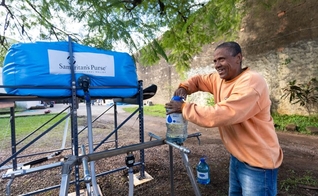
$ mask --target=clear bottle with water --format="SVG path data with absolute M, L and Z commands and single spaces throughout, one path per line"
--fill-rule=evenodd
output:
M 181 144 L 186 140 L 188 135 L 187 130 L 187 126 L 188 122 L 183 118 L 182 113 L 173 113 L 166 116 L 166 127 L 167 125 L 166 139 L 167 141 L 175 143 L 180 145 Z M 182 102 L 182 97 L 176 96 L 175 96 L 171 98 L 173 99 L 171 100 L 178 101 Z M 167 111 L 168 112 L 169 112 L 168 108 Z
M 210 170 L 209 166 L 206 162 L 204 157 L 202 157 L 201 159 L 200 157 L 200 162 L 198 163 L 196 167 L 197 173 L 197 181 L 200 185 L 201 184 L 205 185 L 210 183 Z

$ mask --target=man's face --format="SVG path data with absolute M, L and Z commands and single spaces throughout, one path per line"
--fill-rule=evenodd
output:
M 241 53 L 240 53 L 233 57 L 230 52 L 227 48 L 218 48 L 220 49 L 216 49 L 214 53 L 214 65 L 217 72 L 219 73 L 220 77 L 221 78 L 225 80 L 230 80 L 234 78 L 240 74 L 242 72 L 241 65 L 242 56 Z

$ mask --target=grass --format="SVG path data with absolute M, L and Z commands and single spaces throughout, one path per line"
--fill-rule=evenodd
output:
M 143 111 L 145 115 L 153 116 L 158 117 L 163 117 L 163 119 L 166 115 L 166 111 L 164 107 L 164 105 L 156 104 L 155 104 L 151 106 L 143 106 Z M 123 110 L 130 113 L 134 112 L 137 108 L 137 106 L 135 107 L 131 107 L 123 108 Z
M 280 115 L 276 113 L 271 115 L 273 116 L 273 118 L 278 130 L 284 131 L 284 127 L 289 124 L 295 124 L 297 127 L 297 131 L 303 134 L 310 134 L 310 132 L 305 129 L 309 126 L 318 127 L 318 117 L 317 115 L 313 116 L 309 116 L 291 115 Z
M 35 130 L 39 128 L 40 128 L 39 131 L 41 131 L 45 130 L 64 117 L 62 116 L 64 115 L 60 115 L 53 119 L 52 118 L 56 115 L 52 114 L 47 114 L 45 115 L 24 116 L 22 117 L 16 116 L 15 119 L 15 125 L 16 135 L 19 139 L 19 136 L 25 136 L 31 133 Z M 7 136 L 10 132 L 11 129 L 10 124 L 10 118 L 8 117 L 1 117 L 0 120 L 1 129 L 0 140 L 1 141 L 7 138 Z M 57 125 L 56 129 L 57 128 L 63 129 L 64 125 L 62 122 L 61 124 Z M 41 126 L 50 120 L 51 119 L 52 119 L 49 123 L 42 127 Z
M 309 171 L 308 171 L 302 176 L 297 176 L 296 172 L 292 170 L 290 170 L 290 177 L 280 182 L 280 189 L 285 191 L 287 192 L 291 189 L 297 188 L 297 187 L 301 185 L 304 186 L 310 186 L 315 187 L 318 183 L 313 177 L 313 174 Z

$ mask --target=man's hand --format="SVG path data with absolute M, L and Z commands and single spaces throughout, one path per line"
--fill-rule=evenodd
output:
M 168 109 L 167 113 L 166 113 L 167 115 L 173 113 L 182 113 L 182 104 L 185 102 L 181 101 L 183 102 L 175 101 L 170 101 L 170 102 L 165 104 L 165 108 Z
M 178 96 L 183 98 L 185 100 L 187 97 L 187 92 L 185 88 L 180 87 L 177 89 L 176 90 L 174 93 L 174 96 Z
M 185 102 L 183 101 L 175 101 L 171 100 L 170 102 L 165 104 L 165 108 L 168 109 L 167 115 L 173 113 L 182 113 L 182 104 Z M 182 98 L 184 100 L 187 98 L 187 93 L 186 89 L 185 89 L 181 87 L 180 87 L 174 92 L 174 96 L 178 96 Z

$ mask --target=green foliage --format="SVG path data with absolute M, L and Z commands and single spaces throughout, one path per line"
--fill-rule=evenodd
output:
M 309 81 L 304 83 L 298 84 L 296 84 L 296 80 L 291 81 L 289 82 L 287 87 L 283 88 L 284 94 L 282 95 L 282 99 L 289 97 L 289 102 L 292 104 L 298 104 L 303 107 L 305 107 L 308 113 L 311 114 L 313 110 L 317 112 L 318 110 L 318 82 L 316 78 L 313 78 Z
M 8 49 L 9 49 L 10 45 L 17 42 L 17 41 L 4 36 L 1 36 L 0 34 L 0 67 L 4 66 L 3 65 L 4 59 Z
M 206 5 L 202 4 L 202 7 L 194 12 L 187 10 L 181 13 L 176 8 L 175 10 L 177 17 L 168 24 L 169 30 L 165 32 L 159 41 L 160 45 L 167 51 L 169 51 L 168 60 L 169 63 L 175 66 L 176 70 L 180 73 L 182 73 L 190 68 L 190 62 L 193 56 L 201 51 L 203 45 L 220 40 L 231 40 L 235 38 L 241 21 L 242 11 L 239 7 L 240 1 L 238 0 L 227 0 L 225 1 L 219 0 L 217 1 L 209 1 Z M 147 45 L 143 51 L 141 52 L 139 61 L 144 65 L 152 65 L 158 62 L 159 56 L 155 50 L 150 50 L 151 45 Z
M 210 1 L 207 3 L 199 3 L 194 0 L 179 0 L 175 1 L 153 0 L 144 1 L 132 0 L 110 0 L 106 1 L 84 0 L 69 1 L 67 0 L 48 0 L 42 1 L 24 0 L 20 1 L 14 0 L 6 0 L 0 6 L 4 6 L 4 10 L 0 14 L 4 18 L 1 22 L 0 26 L 5 27 L 3 32 L 12 37 L 16 37 L 20 40 L 26 41 L 49 40 L 67 40 L 67 36 L 71 36 L 76 42 L 94 47 L 110 50 L 114 50 L 117 45 L 124 45 L 129 52 L 133 55 L 137 51 L 141 50 L 139 54 L 134 58 L 146 65 L 153 65 L 162 57 L 177 67 L 175 68 L 181 72 L 189 68 L 189 62 L 194 54 L 200 52 L 203 45 L 211 42 L 216 41 L 216 37 L 230 39 L 237 31 L 241 19 L 240 10 L 237 5 L 241 1 L 237 0 L 222 0 Z M 167 28 L 169 31 L 160 37 L 159 33 L 165 31 Z
M 313 186 L 313 187 L 317 185 L 318 183 L 316 179 L 314 178 L 312 173 L 308 171 L 305 175 L 301 176 L 298 176 L 296 172 L 292 170 L 290 170 L 290 177 L 285 180 L 282 180 L 280 183 L 280 190 L 282 190 L 286 192 L 291 191 L 289 190 L 294 189 L 298 187 L 299 187 L 299 185 Z
M 214 97 L 211 95 L 210 97 L 205 100 L 208 102 L 206 102 L 208 106 L 212 106 L 215 105 Z
M 286 58 L 282 64 L 282 65 L 286 65 L 290 64 L 293 60 L 293 58 Z
M 311 126 L 318 127 L 318 116 L 310 116 L 292 115 L 281 115 L 277 113 L 273 113 L 272 116 L 274 120 L 275 125 L 277 130 L 284 130 L 284 127 L 289 124 L 293 124 L 297 125 L 299 133 L 308 134 L 310 133 L 306 130 L 306 127 Z

